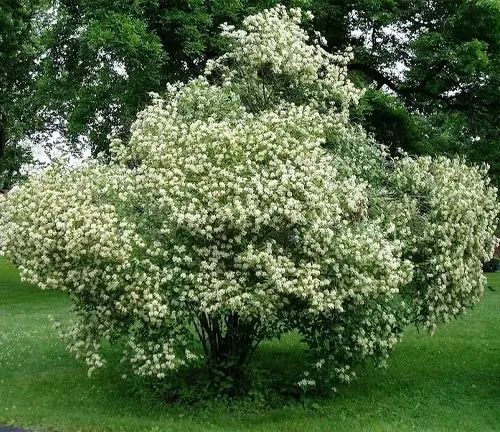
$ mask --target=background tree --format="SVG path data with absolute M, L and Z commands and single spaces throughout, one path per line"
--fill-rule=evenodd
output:
M 299 6 L 310 9 L 315 14 L 314 27 L 324 33 L 331 53 L 352 45 L 356 56 L 350 67 L 352 78 L 361 86 L 371 86 L 358 110 L 357 119 L 379 140 L 393 149 L 399 147 L 418 154 L 441 152 L 465 154 L 474 161 L 491 161 L 493 174 L 497 180 L 500 172 L 499 143 L 500 7 L 496 1 L 482 0 L 435 1 L 429 0 L 305 0 L 284 2 L 288 6 Z M 135 114 L 146 104 L 148 91 L 163 92 L 167 82 L 187 79 L 198 74 L 206 60 L 220 54 L 224 44 L 217 35 L 218 26 L 225 21 L 236 25 L 244 16 L 275 4 L 273 0 L 189 1 L 140 1 L 64 0 L 56 3 L 53 10 L 54 22 L 46 33 L 47 55 L 44 59 L 44 73 L 40 85 L 40 112 L 47 116 L 47 125 L 55 118 L 59 119 L 56 127 L 64 136 L 77 143 L 84 137 L 89 140 L 94 152 L 108 149 L 110 131 L 125 137 Z
M 184 1 L 145 0 L 141 1 L 97 0 L 85 1 L 63 0 L 54 4 L 53 14 L 54 22 L 45 30 L 44 43 L 48 50 L 43 62 L 43 77 L 40 81 L 39 94 L 39 110 L 51 124 L 57 119 L 56 129 L 73 144 L 80 144 L 82 139 L 91 145 L 93 153 L 109 150 L 108 134 L 126 137 L 131 123 L 140 109 L 149 101 L 148 92 L 163 92 L 168 82 L 187 79 L 196 75 L 203 69 L 205 61 L 220 52 L 220 40 L 216 35 L 221 23 L 227 21 L 238 22 L 254 9 L 251 4 L 245 4 L 237 0 L 207 2 L 202 0 Z
M 34 126 L 33 120 L 32 99 L 35 86 L 36 72 L 35 60 L 39 54 L 36 41 L 37 37 L 35 30 L 37 22 L 36 18 L 41 1 L 18 1 L 2 0 L 0 4 L 0 149 L 0 189 L 9 189 L 21 176 L 21 166 L 31 160 L 31 151 L 28 145 L 20 142 Z
M 339 47 L 349 43 L 355 47 L 355 60 L 349 67 L 365 84 L 393 95 L 394 99 L 373 90 L 367 93 L 364 124 L 379 139 L 392 147 L 400 147 L 417 153 L 434 152 L 465 154 L 475 162 L 487 161 L 491 163 L 493 176 L 499 182 L 500 166 L 499 152 L 500 76 L 500 3 L 495 1 L 463 0 L 456 1 L 404 0 L 385 1 L 379 0 L 335 1 L 313 1 L 312 9 L 317 15 L 316 26 L 323 31 L 332 47 Z

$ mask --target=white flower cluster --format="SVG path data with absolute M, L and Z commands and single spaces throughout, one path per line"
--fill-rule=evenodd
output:
M 486 280 L 482 272 L 482 263 L 490 259 L 498 242 L 494 235 L 499 208 L 496 198 L 497 192 L 495 188 L 489 186 L 487 175 L 487 167 L 467 167 L 463 161 L 456 159 L 422 157 L 417 159 L 404 158 L 397 163 L 394 175 L 395 184 L 399 190 L 413 199 L 413 214 L 407 224 L 411 231 L 406 238 L 410 256 L 415 265 L 413 283 L 406 289 L 413 304 L 414 321 L 431 330 L 440 322 L 447 321 L 463 313 L 480 299 Z
M 280 4 L 272 9 L 250 16 L 243 20 L 241 29 L 237 30 L 232 26 L 224 25 L 222 34 L 229 40 L 230 51 L 217 59 L 208 61 L 205 76 L 220 78 L 220 85 L 224 88 L 229 88 L 236 92 L 249 110 L 254 111 L 288 103 L 308 104 L 321 114 L 325 123 L 338 131 L 340 124 L 347 124 L 349 120 L 349 106 L 357 103 L 363 92 L 355 87 L 347 77 L 347 64 L 353 58 L 350 47 L 345 53 L 331 54 L 322 47 L 324 39 L 312 41 L 306 31 L 299 26 L 303 21 L 313 19 L 310 13 L 305 14 L 299 9 L 287 9 Z
M 361 95 L 347 78 L 345 65 L 350 55 L 329 55 L 300 28 L 302 13 L 279 6 L 243 20 L 243 30 L 224 29 L 232 44 L 228 54 L 208 64 L 206 74 L 185 85 L 170 85 L 164 98 L 154 95 L 153 103 L 137 117 L 128 143 L 112 142 L 113 163 L 94 162 L 79 168 L 56 166 L 25 184 L 0 203 L 1 253 L 20 267 L 22 279 L 41 287 L 67 291 L 74 305 L 75 323 L 66 334 L 70 350 L 84 357 L 92 370 L 105 364 L 98 352 L 103 339 L 125 341 L 124 355 L 137 374 L 159 378 L 199 357 L 189 350 L 195 329 L 206 359 L 218 358 L 217 348 L 240 345 L 241 362 L 260 340 L 298 329 L 319 359 L 316 369 L 348 381 L 353 375 L 352 366 L 371 356 L 384 360 L 398 340 L 411 311 L 418 322 L 428 326 L 457 314 L 476 301 L 482 286 L 481 261 L 487 258 L 495 241 L 492 232 L 497 210 L 494 189 L 487 186 L 484 172 L 447 159 L 402 159 L 390 170 L 383 151 L 359 129 L 349 125 L 348 109 Z

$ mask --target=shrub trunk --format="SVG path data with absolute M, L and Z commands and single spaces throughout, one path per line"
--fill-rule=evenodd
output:
M 260 341 L 258 334 L 257 327 L 252 323 L 241 319 L 238 314 L 230 314 L 220 317 L 203 314 L 198 317 L 197 329 L 203 347 L 211 381 L 225 389 L 241 389 L 244 379 L 245 367 L 248 363 Z

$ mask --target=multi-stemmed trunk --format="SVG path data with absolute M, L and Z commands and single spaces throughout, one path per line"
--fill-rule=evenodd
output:
M 244 320 L 237 314 L 233 313 L 225 316 L 210 316 L 206 314 L 199 315 L 196 327 L 204 350 L 211 381 L 215 384 L 222 384 L 222 388 L 233 389 L 240 388 L 243 382 L 245 367 L 252 356 L 261 339 L 258 326 L 254 323 Z

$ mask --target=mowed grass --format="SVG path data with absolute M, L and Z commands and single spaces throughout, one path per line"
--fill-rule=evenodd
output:
M 465 317 L 441 327 L 433 337 L 409 329 L 391 358 L 388 369 L 367 367 L 359 371 L 359 380 L 349 387 L 342 388 L 335 398 L 310 401 L 303 406 L 298 401 L 280 408 L 264 409 L 254 408 L 248 403 L 224 403 L 215 401 L 202 407 L 175 406 L 166 404 L 154 395 L 149 396 L 132 391 L 116 367 L 110 367 L 91 378 L 87 377 L 84 365 L 70 356 L 56 336 L 46 316 L 51 315 L 68 320 L 69 304 L 64 295 L 27 286 L 20 282 L 16 271 L 0 260 L 0 424 L 22 426 L 41 431 L 260 431 L 452 431 L 487 431 L 500 430 L 500 274 L 489 275 L 489 282 L 497 291 L 487 290 L 482 302 Z M 281 342 L 269 343 L 263 346 L 257 360 L 276 369 L 293 370 L 294 358 L 300 350 L 297 339 L 290 337 Z M 302 369 L 297 365 L 298 380 Z

